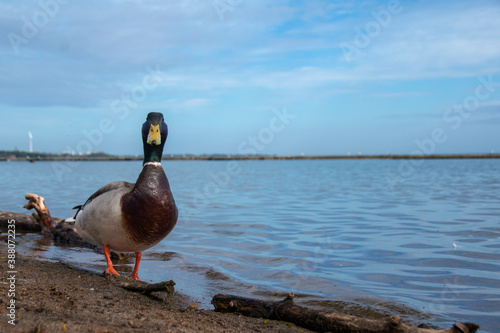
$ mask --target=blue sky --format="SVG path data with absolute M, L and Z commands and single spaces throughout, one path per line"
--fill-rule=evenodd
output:
M 34 133 L 34 150 L 46 152 L 74 151 L 80 153 L 99 151 L 122 155 L 141 154 L 140 127 L 149 111 L 162 112 L 170 128 L 165 154 L 232 154 L 253 151 L 264 154 L 295 155 L 361 154 L 475 153 L 500 152 L 500 1 L 337 1 L 187 0 L 171 1 L 149 0 L 95 1 L 47 0 L 18 2 L 1 0 L 0 8 L 0 150 L 28 150 L 28 131 Z

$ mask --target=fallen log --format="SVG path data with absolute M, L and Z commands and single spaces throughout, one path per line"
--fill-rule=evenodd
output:
M 4 211 L 0 211 L 0 228 L 8 228 L 8 221 L 14 220 L 17 232 L 41 232 L 41 227 L 34 217 L 28 215 L 15 213 Z
M 406 333 L 474 333 L 480 326 L 473 323 L 455 323 L 452 328 L 443 330 L 439 329 L 438 330 L 409 326 L 402 323 L 401 318 L 397 315 L 393 315 L 385 319 L 378 320 L 374 319 L 369 319 L 329 312 L 320 311 L 296 305 L 293 303 L 294 294 L 290 293 L 283 301 L 269 301 L 224 294 L 218 294 L 214 296 L 211 302 L 214 306 L 216 312 L 237 313 L 247 316 L 285 321 L 311 330 L 320 332 L 365 333 L 379 333 L 383 332 Z
M 132 279 L 128 277 L 115 275 L 106 274 L 108 281 L 112 284 L 120 287 L 127 290 L 140 293 L 149 294 L 153 292 L 166 292 L 170 294 L 174 294 L 175 288 L 174 290 L 175 283 L 173 280 L 160 282 L 151 284 L 143 281 L 137 280 Z

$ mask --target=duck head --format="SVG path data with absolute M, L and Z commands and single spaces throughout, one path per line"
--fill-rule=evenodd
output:
M 142 136 L 144 148 L 144 159 L 143 164 L 150 162 L 161 162 L 162 155 L 164 146 L 168 135 L 168 129 L 167 125 L 164 121 L 163 113 L 159 113 L 153 112 L 148 114 L 146 121 L 142 127 Z

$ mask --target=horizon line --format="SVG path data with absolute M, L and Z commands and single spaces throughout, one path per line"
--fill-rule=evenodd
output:
M 356 160 L 371 159 L 388 160 L 392 159 L 396 160 L 401 159 L 483 159 L 500 158 L 500 153 L 471 153 L 469 154 L 380 154 L 358 155 L 265 155 L 211 154 L 196 155 L 192 154 L 168 154 L 171 156 L 163 156 L 161 160 L 200 160 L 213 161 L 236 160 Z M 29 154 L 24 157 L 8 157 L 6 156 L 0 157 L 0 161 L 28 161 L 32 162 L 39 161 L 139 161 L 143 160 L 143 156 L 120 156 L 116 155 L 96 156 L 74 155 L 44 156 L 32 157 Z

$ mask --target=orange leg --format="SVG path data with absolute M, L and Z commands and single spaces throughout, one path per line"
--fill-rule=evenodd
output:
M 106 258 L 107 264 L 107 268 L 105 272 L 107 274 L 116 275 L 120 275 L 113 267 L 110 257 L 110 247 L 107 245 L 106 244 L 103 248 L 104 253 Z
M 136 254 L 136 259 L 134 268 L 133 272 L 130 276 L 130 278 L 137 280 L 141 280 L 142 279 L 138 278 L 138 274 L 139 264 L 142 256 L 142 252 L 135 252 Z

